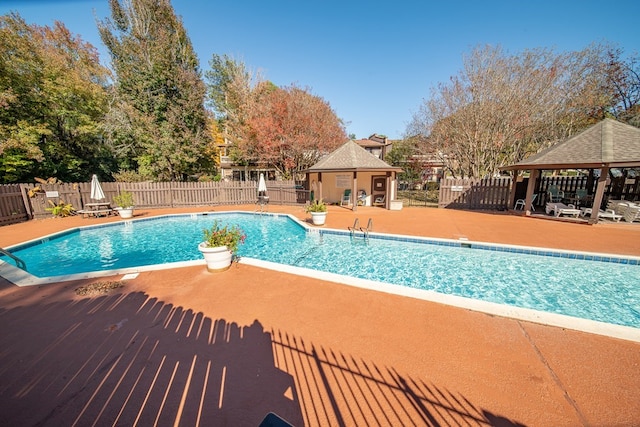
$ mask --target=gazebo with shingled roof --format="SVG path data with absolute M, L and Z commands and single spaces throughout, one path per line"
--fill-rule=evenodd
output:
M 350 190 L 350 204 L 353 210 L 357 210 L 358 203 L 357 196 L 359 191 L 363 191 L 367 196 L 370 205 L 378 205 L 391 210 L 397 194 L 397 173 L 402 172 L 401 168 L 392 166 L 367 151 L 352 140 L 349 140 L 305 171 L 307 181 L 310 185 L 315 197 L 329 203 L 340 203 L 345 190 Z
M 540 177 L 543 170 L 587 169 L 592 174 L 599 169 L 598 183 L 593 198 L 592 212 L 589 222 L 596 223 L 600 209 L 611 169 L 640 168 L 640 129 L 611 119 L 607 118 L 566 140 L 544 150 L 518 163 L 500 169 L 507 171 L 514 171 L 514 182 L 520 172 L 530 170 L 530 176 L 527 187 L 525 205 L 524 210 L 530 215 L 533 195 L 536 187 L 536 180 Z M 512 187 L 510 204 L 512 207 L 515 197 L 515 181 Z

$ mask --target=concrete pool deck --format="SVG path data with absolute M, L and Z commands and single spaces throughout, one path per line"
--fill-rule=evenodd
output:
M 209 275 L 202 266 L 142 273 L 103 297 L 78 296 L 73 290 L 101 279 L 20 288 L 0 279 L 0 424 L 7 425 L 171 424 L 255 426 L 271 410 L 296 425 L 431 425 L 624 426 L 640 424 L 640 343 L 485 314 L 441 304 L 303 277 L 238 263 L 227 272 Z M 359 208 L 357 212 L 331 206 L 326 227 L 345 229 L 358 217 L 363 225 L 372 217 L 375 231 L 381 232 L 640 256 L 640 225 L 624 223 L 602 223 L 594 226 L 510 215 L 421 208 L 388 211 L 377 208 Z M 0 246 L 5 247 L 68 228 L 114 221 L 119 218 L 84 219 L 76 218 L 48 219 L 0 227 Z M 137 218 L 169 213 L 229 210 L 254 210 L 254 206 L 135 211 Z M 268 210 L 308 218 L 301 207 L 270 206 Z

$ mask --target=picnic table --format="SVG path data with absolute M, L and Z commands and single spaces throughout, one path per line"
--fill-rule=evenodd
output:
M 93 217 L 98 217 L 111 215 L 115 211 L 111 207 L 109 202 L 98 202 L 94 203 L 88 203 L 84 205 L 84 209 L 77 212 L 83 215 L 84 218 Z

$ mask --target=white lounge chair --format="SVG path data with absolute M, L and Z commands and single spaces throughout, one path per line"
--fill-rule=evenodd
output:
M 640 206 L 630 203 L 628 207 L 625 211 L 624 214 L 624 218 L 626 222 L 629 222 L 640 221 Z
M 526 201 L 526 199 L 519 199 L 515 201 L 514 210 L 520 210 L 524 209 Z M 536 199 L 538 194 L 534 193 L 532 197 L 531 204 L 531 211 L 535 211 L 534 203 Z
M 568 215 L 577 218 L 580 214 L 582 212 L 573 205 L 566 205 L 563 203 L 557 202 L 559 203 L 554 203 L 548 202 L 546 206 L 545 210 L 547 214 L 553 213 L 554 216 L 559 217 L 562 215 Z
M 619 222 L 622 218 L 624 216 L 615 213 L 615 212 L 616 211 L 607 209 L 606 211 L 600 210 L 599 211 L 598 218 L 610 219 L 616 222 Z
M 618 222 L 623 218 L 623 215 L 618 214 L 612 209 L 600 210 L 599 209 L 598 218 L 609 219 Z M 580 216 L 585 217 L 592 214 L 592 208 L 580 208 Z
M 366 203 L 367 196 L 366 191 L 361 189 L 362 190 L 358 190 L 357 197 L 357 201 L 358 205 L 365 205 Z

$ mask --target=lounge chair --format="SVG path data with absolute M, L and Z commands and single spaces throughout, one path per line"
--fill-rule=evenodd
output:
M 629 202 L 626 202 L 622 200 L 609 200 L 607 204 L 607 210 L 613 210 L 617 214 L 624 216 L 624 214 L 626 210 L 629 206 Z
M 574 216 L 576 219 L 582 212 L 573 205 L 566 205 L 563 203 L 557 202 L 559 203 L 554 203 L 548 202 L 546 206 L 545 210 L 547 214 L 553 213 L 554 216 L 559 217 L 562 215 L 567 215 Z
M 386 195 L 378 195 L 376 196 L 375 196 L 373 204 L 376 205 L 384 205 L 386 197 Z
M 630 203 L 626 210 L 625 211 L 623 216 L 626 222 L 629 222 L 640 221 L 640 206 Z
M 614 210 L 610 210 L 602 211 L 604 210 L 599 210 L 599 212 L 598 217 L 601 218 L 606 219 L 610 219 L 616 222 L 619 222 L 622 218 L 624 216 L 616 214 Z
M 345 205 L 343 204 L 351 205 L 351 189 L 345 189 L 341 199 L 340 206 Z
M 524 209 L 526 201 L 526 199 L 519 199 L 515 201 L 514 210 L 520 210 Z M 531 211 L 535 211 L 534 203 L 537 197 L 537 193 L 534 193 L 532 197 L 531 204 Z
M 557 187 L 559 186 L 554 185 L 550 185 L 547 190 L 547 191 L 549 198 L 549 202 L 552 203 L 562 202 L 564 198 L 564 192 Z
M 615 211 L 615 214 L 620 215 L 624 218 L 626 222 L 640 221 L 640 205 L 636 203 L 623 200 L 610 200 L 607 205 L 607 210 Z
M 577 189 L 576 192 L 575 197 L 578 203 L 588 203 L 593 201 L 593 197 L 592 196 L 588 194 L 588 190 L 586 189 Z
M 358 205 L 365 205 L 367 196 L 366 191 L 361 189 L 361 190 L 358 191 L 357 197 L 357 201 Z
M 603 210 L 599 209 L 598 218 L 609 219 L 618 222 L 624 217 L 622 215 L 618 214 L 612 209 Z M 592 214 L 592 208 L 580 208 L 580 216 L 585 217 Z

